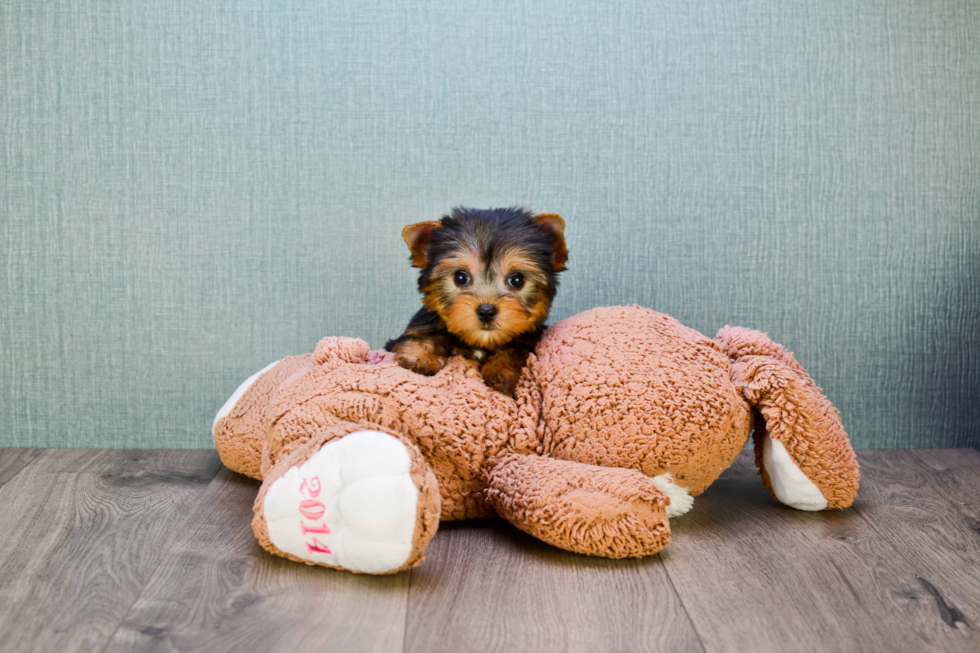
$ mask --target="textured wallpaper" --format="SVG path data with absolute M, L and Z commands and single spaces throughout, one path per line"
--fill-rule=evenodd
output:
M 456 204 L 490 207 L 517 204 L 565 216 L 571 257 L 553 315 L 557 319 L 593 306 L 635 302 L 672 315 L 710 336 L 726 324 L 758 328 L 793 351 L 838 408 L 857 448 L 980 446 L 980 3 L 919 0 L 520 2 L 272 2 L 152 0 L 148 2 L 4 1 L 0 6 L 0 446 L 209 447 L 211 417 L 244 377 L 281 356 L 310 351 L 322 335 L 358 335 L 377 346 L 400 332 L 419 303 L 400 230 L 407 223 L 435 218 Z

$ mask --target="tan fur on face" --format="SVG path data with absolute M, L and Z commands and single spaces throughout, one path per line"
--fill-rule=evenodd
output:
M 439 314 L 449 331 L 471 346 L 489 349 L 501 347 L 545 320 L 550 308 L 550 303 L 540 289 L 546 282 L 541 269 L 520 251 L 505 252 L 487 268 L 482 258 L 472 250 L 463 250 L 457 255 L 442 260 L 433 272 L 432 281 L 422 290 L 425 294 L 423 301 L 427 308 Z M 489 303 L 499 310 L 491 329 L 486 329 L 477 315 L 478 306 Z M 521 272 L 525 277 L 525 286 L 517 291 L 505 282 L 513 272 Z M 454 274 L 462 269 L 471 277 L 471 282 L 462 288 L 455 285 Z
M 422 289 L 424 295 L 423 302 L 427 308 L 439 314 L 445 322 L 445 314 L 449 307 L 461 293 L 463 289 L 456 286 L 453 278 L 456 272 L 460 270 L 466 271 L 477 282 L 482 269 L 482 262 L 478 254 L 469 250 L 463 250 L 457 255 L 443 259 L 436 267 L 432 273 L 431 282 Z
M 527 311 L 516 297 L 510 296 L 495 298 L 491 301 L 472 295 L 460 295 L 443 317 L 450 332 L 455 334 L 471 346 L 489 349 L 495 349 L 509 342 L 526 331 L 537 322 L 532 316 L 548 313 L 546 307 L 542 312 L 538 306 L 534 311 Z M 499 311 L 491 329 L 484 329 L 476 313 L 477 308 L 484 303 L 492 303 Z
M 538 267 L 537 263 L 529 258 L 521 252 L 511 250 L 502 254 L 495 263 L 494 268 L 496 273 L 501 279 L 505 279 L 514 272 L 520 272 L 524 274 L 527 279 L 535 281 L 543 285 L 546 281 L 542 270 Z

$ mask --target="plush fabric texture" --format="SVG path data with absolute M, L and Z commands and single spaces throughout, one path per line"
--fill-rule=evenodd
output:
M 328 442 L 354 432 L 365 429 L 363 425 L 336 422 L 331 429 L 319 429 L 311 426 L 307 436 L 296 442 L 294 447 L 281 450 L 277 460 L 278 464 L 267 469 L 264 476 L 264 480 L 254 504 L 253 531 L 260 545 L 271 553 L 310 565 L 326 566 L 280 550 L 272 543 L 262 510 L 266 494 L 273 483 L 292 468 L 302 464 Z M 425 546 L 437 530 L 440 513 L 440 496 L 438 484 L 430 468 L 416 446 L 403 435 L 374 426 L 374 430 L 382 430 L 399 439 L 408 449 L 411 462 L 411 475 L 419 492 L 419 497 L 412 551 L 404 565 L 380 573 L 393 573 L 419 564 L 423 558 Z
M 590 310 L 556 324 L 537 346 L 537 359 L 529 368 L 536 383 L 521 388 L 526 392 L 540 392 L 543 427 L 533 449 L 536 453 L 587 464 L 637 469 L 650 477 L 670 472 L 677 483 L 697 496 L 733 461 L 751 432 L 751 408 L 730 379 L 730 361 L 715 342 L 665 315 L 637 307 L 615 307 Z M 521 442 L 532 442 L 529 434 Z
M 843 508 L 852 504 L 856 495 L 859 477 L 856 459 L 840 420 L 839 413 L 789 352 L 760 332 L 746 329 L 727 327 L 719 332 L 716 340 L 732 360 L 732 379 L 749 402 L 758 409 L 762 417 L 755 431 L 756 459 L 765 486 L 772 492 L 771 484 L 762 462 L 761 438 L 767 434 L 787 448 L 798 467 L 818 486 L 828 502 L 828 508 Z M 814 440 L 811 433 L 821 433 L 823 437 Z
M 290 379 L 312 368 L 311 355 L 289 357 L 280 361 L 248 387 L 228 414 L 217 421 L 213 428 L 213 438 L 226 466 L 236 472 L 255 478 L 260 478 L 260 464 L 264 447 L 266 443 L 267 410 L 270 402 L 276 391 Z
M 634 470 L 578 464 L 568 461 L 533 455 L 508 454 L 488 469 L 485 495 L 498 514 L 526 532 L 546 542 L 567 550 L 587 554 L 598 554 L 612 558 L 639 557 L 655 553 L 669 543 L 670 535 L 665 509 L 669 500 L 652 479 Z
M 766 434 L 782 443 L 796 467 L 819 488 L 831 508 L 847 507 L 854 499 L 859 478 L 856 460 L 836 411 L 788 352 L 757 331 L 725 327 L 714 341 L 666 316 L 637 306 L 594 309 L 555 324 L 546 333 L 526 365 L 514 400 L 487 388 L 474 364 L 457 357 L 431 378 L 398 367 L 385 352 L 372 352 L 362 339 L 324 338 L 312 355 L 283 359 L 252 384 L 215 428 L 215 442 L 225 465 L 264 481 L 255 504 L 253 528 L 263 548 L 296 560 L 272 545 L 261 509 L 267 489 L 291 468 L 308 460 L 326 443 L 362 430 L 378 430 L 398 438 L 408 448 L 419 499 L 412 555 L 402 568 L 419 563 L 439 521 L 500 516 L 543 541 L 576 552 L 615 558 L 653 554 L 669 542 L 668 497 L 652 479 L 665 473 L 693 495 L 700 494 L 732 461 L 748 440 L 757 415 L 756 437 Z
M 302 464 L 290 466 L 278 480 L 268 486 L 260 513 L 271 544 L 278 549 L 309 561 L 365 573 L 391 570 L 409 563 L 418 551 L 416 546 L 419 517 L 419 478 L 412 476 L 411 450 L 399 438 L 379 431 L 361 430 L 325 443 Z

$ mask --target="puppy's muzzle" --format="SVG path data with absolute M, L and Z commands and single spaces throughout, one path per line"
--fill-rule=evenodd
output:
M 478 317 L 483 323 L 488 324 L 494 320 L 498 314 L 498 308 L 492 304 L 484 303 L 479 306 L 476 311 Z

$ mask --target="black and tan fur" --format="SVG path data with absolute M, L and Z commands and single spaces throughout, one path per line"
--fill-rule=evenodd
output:
M 568 254 L 563 234 L 564 222 L 558 214 L 534 214 L 518 208 L 486 210 L 457 208 L 440 220 L 412 224 L 403 229 L 403 237 L 410 248 L 412 264 L 421 269 L 418 284 L 424 303 L 401 336 L 388 342 L 385 348 L 395 353 L 400 366 L 429 376 L 438 372 L 452 355 L 461 355 L 479 362 L 485 383 L 504 394 L 513 395 L 522 367 L 540 337 L 558 286 L 557 274 L 565 269 Z

